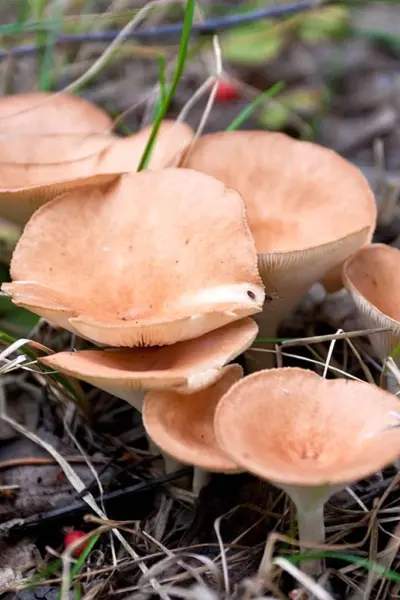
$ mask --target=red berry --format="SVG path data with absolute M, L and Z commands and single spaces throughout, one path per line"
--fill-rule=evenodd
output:
M 81 539 L 87 536 L 84 532 L 77 530 L 72 530 L 65 535 L 64 542 L 65 548 L 67 548 L 78 541 L 80 539 Z M 76 547 L 72 554 L 75 558 L 79 558 L 79 557 L 87 546 L 87 541 L 83 542 L 83 543 Z
M 216 95 L 216 100 L 222 103 L 227 102 L 238 99 L 240 96 L 239 90 L 236 85 L 226 80 L 220 80 L 218 84 Z

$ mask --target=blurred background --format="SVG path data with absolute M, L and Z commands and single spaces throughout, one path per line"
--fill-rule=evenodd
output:
M 217 27 L 226 79 L 231 78 L 233 89 L 221 91 L 207 121 L 206 130 L 223 130 L 251 99 L 277 82 L 284 82 L 284 87 L 278 95 L 261 105 L 244 127 L 283 130 L 295 136 L 320 142 L 367 166 L 374 164 L 374 140 L 383 139 L 386 169 L 395 172 L 400 169 L 400 3 L 359 0 L 348 2 L 331 2 L 309 11 L 299 11 L 274 19 L 264 17 L 247 24 L 241 24 L 240 17 L 271 5 L 283 7 L 289 3 L 280 0 L 218 1 L 204 0 L 198 4 L 197 20 L 223 22 L 225 17 L 238 16 L 237 25 L 227 30 Z M 13 0 L 0 6 L 0 94 L 41 90 L 61 90 L 88 72 L 106 49 L 114 35 L 133 19 L 142 6 L 155 4 L 130 0 Z M 138 129 L 149 116 L 146 101 L 152 97 L 158 80 L 158 57 L 162 55 L 171 68 L 177 53 L 179 35 L 167 36 L 157 33 L 157 28 L 182 21 L 184 2 L 166 2 L 162 0 L 144 15 L 140 28 L 154 28 L 153 35 L 121 41 L 107 59 L 96 66 L 95 72 L 76 91 L 117 115 L 129 110 L 121 126 L 125 132 Z M 189 59 L 170 112 L 176 116 L 209 75 L 215 74 L 215 64 L 210 35 L 193 35 Z M 187 119 L 194 128 L 199 123 L 207 98 L 204 94 L 187 113 Z

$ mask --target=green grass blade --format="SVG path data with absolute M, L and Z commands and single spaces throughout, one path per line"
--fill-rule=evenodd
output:
M 396 572 L 368 559 L 355 555 L 338 552 L 327 551 L 325 552 L 319 552 L 303 553 L 290 556 L 283 556 L 290 562 L 296 564 L 307 560 L 328 558 L 337 559 L 352 564 L 356 564 L 365 568 L 370 571 L 376 572 L 387 579 L 396 582 L 400 582 L 400 573 Z
M 25 0 L 21 0 L 19 4 L 16 18 L 15 23 L 14 23 L 7 25 L 2 25 L 2 29 L 4 26 L 4 28 L 8 27 L 12 28 L 16 25 L 24 24 L 24 22 L 28 20 L 30 13 L 30 8 L 29 4 L 30 3 Z
M 53 9 L 54 12 L 52 16 L 54 20 L 48 33 L 38 34 L 38 42 L 40 46 L 40 39 L 45 47 L 40 51 L 41 55 L 39 73 L 39 87 L 41 91 L 48 91 L 52 89 L 54 85 L 53 74 L 53 59 L 57 34 L 60 31 L 63 17 L 62 3 L 55 3 Z
M 49 578 L 56 573 L 60 571 L 62 567 L 62 563 L 60 559 L 55 559 L 57 560 L 52 561 L 49 565 L 33 575 L 26 584 L 26 588 L 36 587 L 42 582 Z
M 174 73 L 172 82 L 170 86 L 163 102 L 157 115 L 148 141 L 137 170 L 140 171 L 147 168 L 152 152 L 162 121 L 165 116 L 174 96 L 185 66 L 188 53 L 189 43 L 194 16 L 194 12 L 196 4 L 196 0 L 187 0 L 185 11 L 183 29 L 179 49 L 176 68 Z
M 165 60 L 165 56 L 161 54 L 162 55 L 158 55 L 157 59 L 158 67 L 158 72 L 160 88 L 160 94 L 161 102 L 164 102 L 166 95 L 166 78 L 165 73 L 166 67 Z
M 89 540 L 85 548 L 82 552 L 71 570 L 70 577 L 70 586 L 72 586 L 74 578 L 79 574 L 86 562 L 88 556 L 97 542 L 100 537 L 100 534 L 94 534 Z M 81 590 L 80 585 L 78 582 L 74 587 L 75 600 L 80 600 L 81 596 Z M 58 595 L 56 600 L 60 600 L 60 595 Z
M 275 84 L 270 88 L 258 96 L 256 99 L 243 109 L 243 110 L 232 122 L 225 130 L 229 132 L 237 130 L 253 113 L 256 109 L 259 106 L 266 100 L 273 97 L 283 89 L 285 84 L 281 81 Z
M 99 539 L 101 534 L 96 534 L 91 537 L 88 541 L 86 546 L 82 552 L 71 570 L 71 581 L 77 575 L 79 574 L 83 567 L 85 563 L 88 556 L 92 550 Z
M 74 594 L 75 600 L 81 600 L 82 596 L 81 587 L 80 583 L 79 583 L 74 586 Z
M 400 352 L 400 344 L 398 344 L 394 349 L 390 355 L 390 356 L 394 361 L 397 358 Z
M 160 86 L 159 96 L 153 110 L 153 115 L 152 119 L 153 123 L 157 120 L 157 116 L 162 109 L 163 104 L 166 98 L 167 91 L 166 90 L 165 59 L 164 55 L 157 55 L 159 87 Z

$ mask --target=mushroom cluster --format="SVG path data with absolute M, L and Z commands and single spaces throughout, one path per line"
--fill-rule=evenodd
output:
M 178 457 L 189 457 L 192 463 L 209 471 L 232 472 L 247 471 L 272 483 L 286 492 L 296 507 L 300 545 L 324 544 L 324 505 L 331 495 L 347 485 L 379 470 L 400 456 L 400 429 L 398 425 L 398 399 L 392 394 L 368 383 L 343 379 L 327 380 L 310 371 L 297 368 L 268 369 L 241 378 L 240 367 L 234 365 L 226 368 L 222 378 L 207 391 L 198 392 L 191 398 L 175 392 L 152 392 L 146 398 L 143 411 L 145 428 L 162 448 Z M 320 561 L 305 562 L 304 569 L 313 575 L 319 574 L 321 567 Z
M 315 282 L 323 281 L 329 291 L 345 285 L 354 298 L 367 327 L 386 325 L 391 331 L 373 339 L 381 358 L 394 350 L 400 342 L 400 319 L 393 273 L 399 262 L 400 252 L 370 243 L 376 222 L 376 204 L 362 172 L 330 150 L 280 134 L 264 132 L 230 132 L 206 135 L 193 142 L 190 128 L 165 121 L 152 157 L 151 170 L 136 172 L 150 129 L 123 139 L 114 135 L 107 115 L 81 99 L 60 95 L 51 104 L 44 93 L 0 100 L 0 214 L 25 226 L 10 263 L 11 282 L 1 286 L 15 303 L 93 343 L 98 348 L 74 352 L 62 352 L 40 359 L 46 366 L 92 384 L 128 402 L 143 413 L 143 423 L 150 440 L 160 448 L 166 458 L 195 466 L 193 489 L 197 494 L 213 472 L 231 473 L 247 471 L 268 480 L 285 491 L 296 506 L 300 543 L 324 543 L 323 505 L 336 490 L 379 469 L 399 457 L 398 398 L 374 385 L 341 379 L 330 381 L 304 369 L 265 369 L 245 377 L 239 364 L 227 365 L 254 343 L 259 327 L 263 337 L 274 337 L 281 321 Z M 265 302 L 265 288 L 278 293 L 272 309 Z M 309 572 L 317 575 L 321 566 L 316 562 L 305 565 Z M 33 105 L 36 120 L 26 117 Z M 24 129 L 25 137 L 14 132 Z
M 224 366 L 246 350 L 254 341 L 259 327 L 249 316 L 261 311 L 264 299 L 264 288 L 258 272 L 256 250 L 247 223 L 244 204 L 239 194 L 212 177 L 199 172 L 174 168 L 160 168 L 139 172 L 117 173 L 103 183 L 83 187 L 71 178 L 60 186 L 50 184 L 54 198 L 41 194 L 39 205 L 27 223 L 14 251 L 10 266 L 11 282 L 1 286 L 15 303 L 103 348 L 71 353 L 63 352 L 42 359 L 43 364 L 93 384 L 129 402 L 141 411 L 145 391 L 175 391 L 181 394 L 192 394 L 214 384 L 224 373 Z M 9 201 L 15 208 L 15 213 L 26 208 L 26 197 L 32 202 L 32 188 L 24 188 L 23 194 L 8 194 L 3 208 Z M 155 158 L 175 154 L 180 142 L 176 137 L 173 143 L 155 152 Z M 118 170 L 134 157 L 136 169 L 139 158 L 126 146 L 124 161 L 117 161 Z

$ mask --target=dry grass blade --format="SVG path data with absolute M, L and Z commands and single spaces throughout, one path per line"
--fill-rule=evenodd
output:
M 322 377 L 326 378 L 328 370 L 332 357 L 337 338 L 333 338 L 330 343 L 329 348 L 323 373 Z M 339 329 L 336 333 L 338 335 L 344 333 L 343 330 Z
M 20 368 L 23 363 L 26 368 L 27 366 L 27 358 L 23 355 L 19 355 L 15 359 L 9 360 L 1 357 L 5 363 L 0 366 L 0 374 L 4 375 L 13 371 Z M 28 363 L 31 365 L 32 363 Z
M 334 600 L 333 596 L 325 590 L 316 582 L 310 577 L 304 573 L 297 567 L 284 558 L 278 557 L 273 560 L 273 564 L 275 564 L 288 573 L 295 579 L 306 589 L 313 594 L 313 596 L 319 600 Z
M 279 343 L 283 347 L 287 347 L 325 342 L 334 340 L 349 339 L 351 338 L 365 336 L 390 330 L 391 329 L 386 327 L 384 328 L 376 328 L 353 331 L 345 332 L 341 331 L 334 334 L 315 336 L 285 340 Z
M 214 82 L 205 109 L 195 133 L 194 137 L 185 153 L 185 157 L 181 164 L 182 168 L 190 156 L 191 151 L 196 141 L 201 135 L 207 122 L 210 113 L 214 104 L 220 79 L 223 71 L 222 55 L 218 37 L 219 36 L 213 35 L 213 45 L 215 60 L 215 71 Z
M 251 348 L 250 352 L 256 352 L 279 353 L 280 356 L 283 357 L 293 358 L 301 361 L 324 367 L 326 366 L 326 362 L 324 362 L 299 355 L 285 352 L 282 352 L 279 348 L 279 350 L 266 349 L 260 348 Z M 351 374 L 336 367 L 334 367 L 328 364 L 328 370 L 332 371 L 350 379 L 357 381 L 362 381 L 361 379 Z
M 386 369 L 392 374 L 396 381 L 399 387 L 400 387 L 400 370 L 398 366 L 396 364 L 392 357 L 388 357 L 385 363 L 384 369 L 384 373 Z
M 395 529 L 394 533 L 392 534 L 386 547 L 380 554 L 379 564 L 386 569 L 390 569 L 395 560 L 400 547 L 400 524 L 398 524 Z M 350 600 L 369 600 L 373 588 L 382 576 L 381 574 L 376 571 L 370 571 L 364 582 L 360 585 L 358 590 L 350 597 Z
M 175 586 L 170 586 L 168 589 L 169 593 L 174 597 L 179 598 L 183 600 L 219 600 L 218 594 L 205 585 L 198 584 L 190 588 L 182 588 Z
M 225 546 L 222 538 L 220 529 L 221 521 L 225 515 L 223 515 L 216 519 L 214 523 L 214 529 L 220 549 L 220 554 L 222 566 L 225 594 L 228 595 L 230 594 L 230 588 L 228 566 L 226 557 Z

